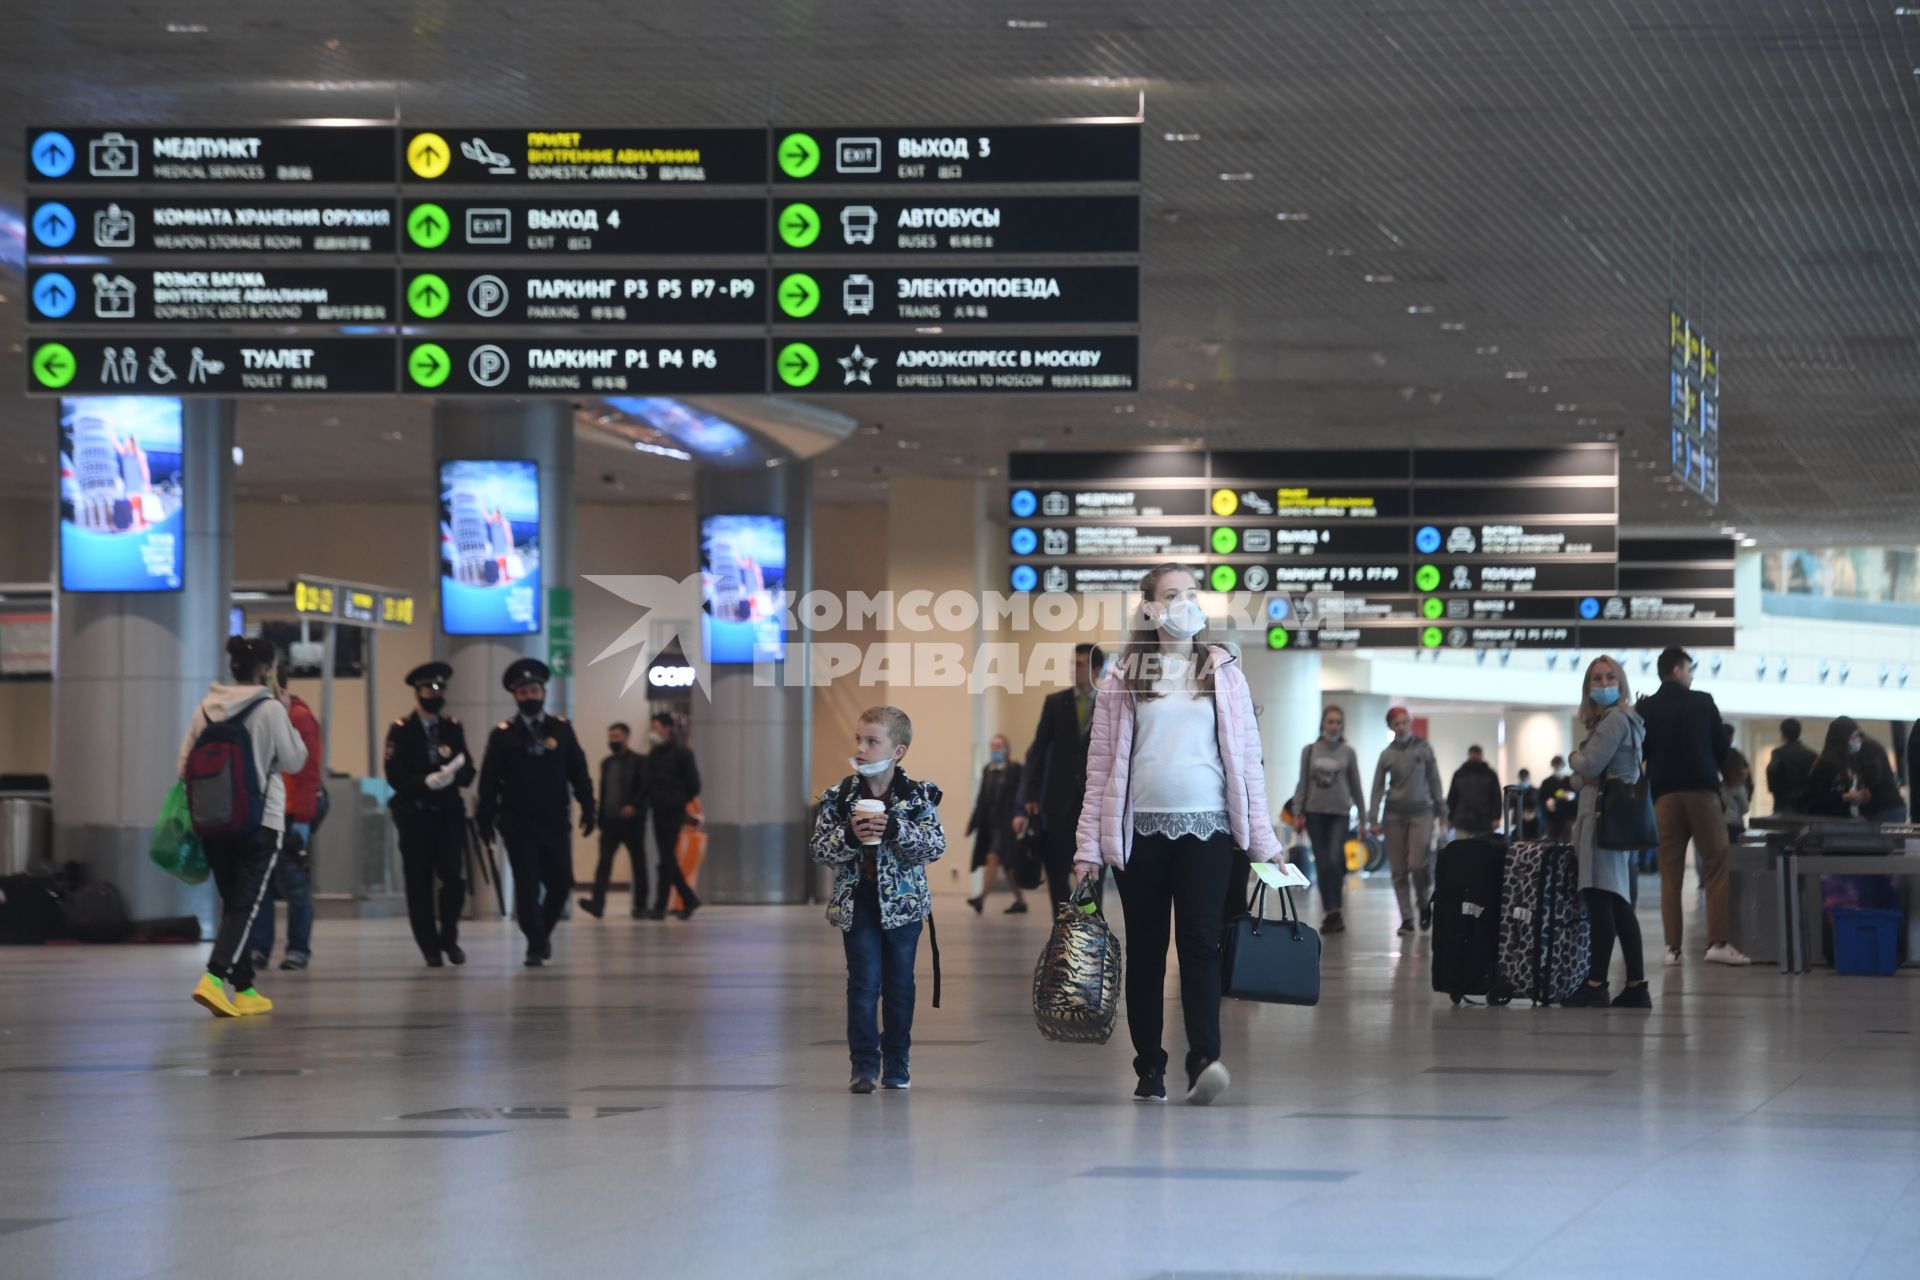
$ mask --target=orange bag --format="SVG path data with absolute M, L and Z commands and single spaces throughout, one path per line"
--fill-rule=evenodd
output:
M 707 850 L 707 832 L 688 823 L 681 828 L 676 844 L 675 856 L 682 875 L 689 887 L 697 891 L 697 876 Z M 683 910 L 685 905 L 678 890 L 670 892 L 669 911 Z M 689 818 L 697 819 L 701 816 L 699 802 L 697 798 L 686 805 Z

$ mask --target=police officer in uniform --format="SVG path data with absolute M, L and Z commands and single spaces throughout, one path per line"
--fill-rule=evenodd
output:
M 549 667 L 533 658 L 522 658 L 508 667 L 502 682 L 515 699 L 518 714 L 492 730 L 482 766 L 476 819 L 482 838 L 490 842 L 496 823 L 504 840 L 515 883 L 516 915 L 528 943 L 526 966 L 538 967 L 551 957 L 550 933 L 564 911 L 573 880 L 568 801 L 569 788 L 580 806 L 582 835 L 595 831 L 596 809 L 586 758 L 569 721 L 543 712 Z
M 390 808 L 398 833 L 408 911 L 413 935 L 429 967 L 443 967 L 443 957 L 459 967 L 467 959 L 457 940 L 465 893 L 463 877 L 467 817 L 460 793 L 477 775 L 458 718 L 442 713 L 453 669 L 445 662 L 430 662 L 413 669 L 405 679 L 415 692 L 419 709 L 389 726 L 384 753 L 386 779 L 393 789 Z M 436 923 L 434 884 L 436 876 L 440 883 Z

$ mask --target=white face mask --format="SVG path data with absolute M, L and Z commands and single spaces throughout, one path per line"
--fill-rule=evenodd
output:
M 1156 624 L 1169 635 L 1181 640 L 1190 640 L 1204 629 L 1207 623 L 1206 613 L 1196 601 L 1182 597 L 1163 607 Z
M 848 762 L 855 772 L 861 776 L 867 778 L 877 777 L 885 773 L 896 762 L 889 756 L 878 761 L 870 763 L 862 763 L 855 757 L 849 757 Z

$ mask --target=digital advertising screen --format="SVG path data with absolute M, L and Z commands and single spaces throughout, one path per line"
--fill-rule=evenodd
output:
M 541 629 L 541 588 L 539 474 L 536 462 L 515 460 L 453 460 L 440 463 L 440 590 L 442 630 L 449 635 L 512 635 L 536 633 Z
M 181 590 L 183 569 L 182 401 L 164 397 L 88 397 L 62 400 L 60 422 L 61 586 L 67 592 L 148 592 Z
M 719 515 L 703 517 L 701 527 L 703 608 L 706 614 L 706 648 L 709 663 L 781 662 L 784 638 L 779 623 L 777 597 L 784 588 L 786 557 L 784 517 L 768 515 Z

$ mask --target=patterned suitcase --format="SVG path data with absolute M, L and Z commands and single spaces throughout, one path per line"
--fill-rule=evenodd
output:
M 1489 1000 L 1503 1004 L 1522 995 L 1537 1005 L 1560 1003 L 1576 992 L 1589 972 L 1590 928 L 1579 895 L 1577 857 L 1570 842 L 1550 840 L 1519 840 L 1509 843 L 1504 869 L 1498 966 Z M 1516 826 L 1522 788 L 1505 789 L 1510 828 Z

